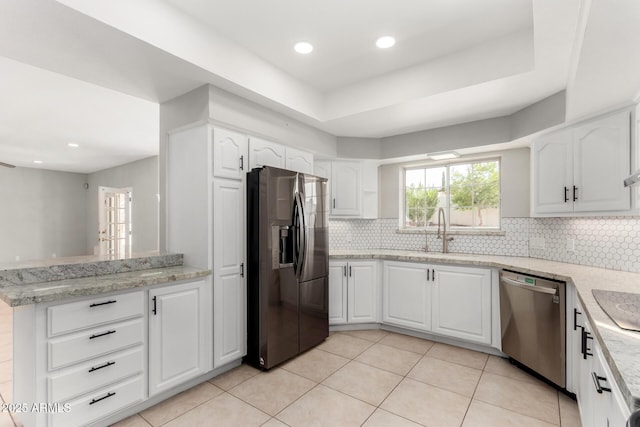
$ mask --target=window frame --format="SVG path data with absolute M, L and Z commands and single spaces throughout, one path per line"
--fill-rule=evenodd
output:
M 402 202 L 400 205 L 400 231 L 408 232 L 415 231 L 423 231 L 427 232 L 437 230 L 437 225 L 418 227 L 406 226 L 407 216 L 407 204 L 406 195 L 407 191 L 406 182 L 406 175 L 408 170 L 417 170 L 441 168 L 445 168 L 445 191 L 447 199 L 447 205 L 445 209 L 445 215 L 448 230 L 458 233 L 468 231 L 472 233 L 483 232 L 491 232 L 502 231 L 502 158 L 493 156 L 485 158 L 459 159 L 451 161 L 444 161 L 407 165 L 402 168 L 401 179 L 401 198 Z M 451 200 L 450 183 L 452 166 L 491 162 L 496 161 L 498 165 L 498 224 L 496 227 L 458 226 L 450 226 Z

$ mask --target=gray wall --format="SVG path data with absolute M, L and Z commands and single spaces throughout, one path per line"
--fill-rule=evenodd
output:
M 82 174 L 18 167 L 14 169 L 0 167 L 0 262 L 13 262 L 18 255 L 21 260 L 29 260 L 51 258 L 54 254 L 58 257 L 84 255 L 86 238 L 86 207 L 87 193 L 84 186 L 88 176 Z
M 340 138 L 338 150 L 339 157 L 364 158 L 375 158 L 386 159 L 407 156 L 510 142 L 565 122 L 565 92 L 561 91 L 510 115 L 410 133 L 383 138 L 379 140 L 360 138 Z
M 86 252 L 90 254 L 94 252 L 94 248 L 97 244 L 98 228 L 98 187 L 102 186 L 119 188 L 132 187 L 132 252 L 141 252 L 158 249 L 158 219 L 159 213 L 158 192 L 158 156 L 153 156 L 148 158 L 93 173 L 88 175 L 89 188 L 87 192 L 86 210 L 87 214 L 86 227 L 86 239 L 85 244 Z
M 481 157 L 501 157 L 501 194 L 502 198 L 501 211 L 501 217 L 505 218 L 512 217 L 529 217 L 529 183 L 530 179 L 529 172 L 529 148 L 521 148 L 519 149 L 483 153 Z M 380 183 L 379 188 L 379 218 L 398 218 L 401 200 L 400 187 L 400 173 L 407 164 L 415 165 L 416 161 L 409 163 L 398 163 L 383 165 L 379 168 Z M 459 158 L 458 160 L 476 158 L 480 156 L 476 155 Z

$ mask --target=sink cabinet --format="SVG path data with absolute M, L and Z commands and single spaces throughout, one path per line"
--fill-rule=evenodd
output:
M 433 266 L 425 264 L 389 261 L 383 261 L 383 310 L 382 319 L 384 323 L 405 327 L 427 332 L 431 330 L 431 307 L 433 282 L 431 271 Z

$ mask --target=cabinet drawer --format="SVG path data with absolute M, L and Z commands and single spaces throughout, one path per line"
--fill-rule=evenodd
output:
M 143 347 L 139 346 L 135 348 L 123 351 L 92 360 L 79 366 L 75 366 L 57 374 L 50 375 L 48 379 L 48 402 L 64 402 L 75 397 L 103 387 L 109 384 L 143 372 L 144 368 Z
M 48 337 L 96 326 L 103 324 L 134 317 L 142 316 L 144 312 L 144 304 L 143 291 L 105 297 L 98 297 L 83 301 L 49 307 L 47 311 L 48 323 Z
M 55 427 L 65 427 L 86 425 L 105 417 L 119 410 L 132 405 L 143 400 L 144 396 L 144 383 L 142 375 L 135 377 L 85 395 L 68 403 L 69 407 L 68 412 L 63 412 L 53 413 L 49 415 L 49 425 Z
M 122 349 L 143 343 L 144 331 L 142 318 L 138 319 L 112 324 L 49 340 L 48 345 L 48 365 L 51 370 L 93 358 Z

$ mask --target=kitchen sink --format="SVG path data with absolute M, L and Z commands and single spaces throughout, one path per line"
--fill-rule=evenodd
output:
M 620 328 L 628 330 L 640 331 L 640 294 L 636 293 L 619 292 L 594 289 L 592 292 L 595 299 L 601 307 L 607 314 Z

